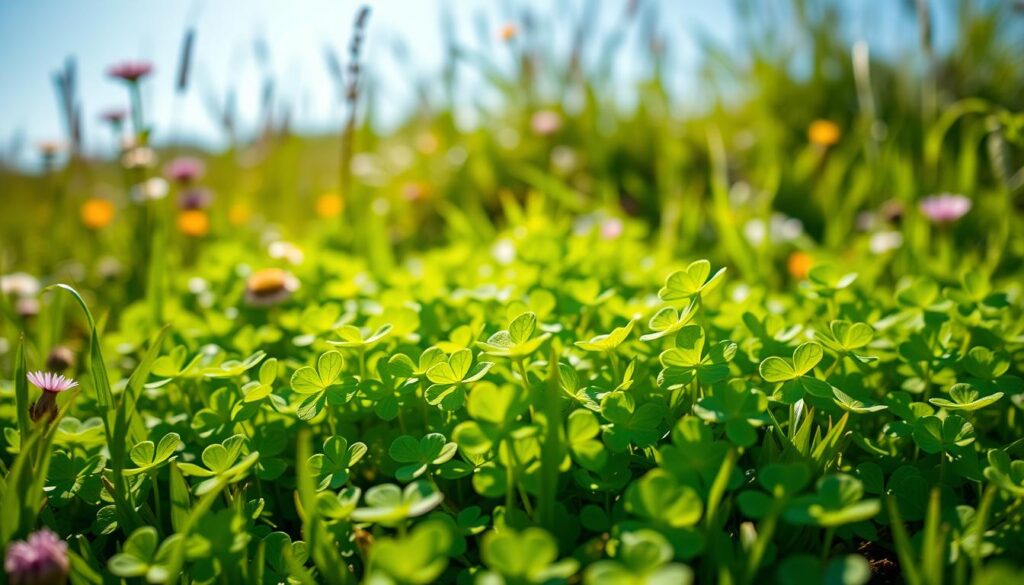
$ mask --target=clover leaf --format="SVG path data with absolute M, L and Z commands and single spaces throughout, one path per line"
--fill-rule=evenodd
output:
M 415 526 L 405 537 L 393 538 L 387 537 L 377 540 L 374 544 L 370 561 L 371 570 L 368 582 L 376 583 L 378 577 L 387 576 L 379 582 L 390 582 L 417 585 L 423 585 L 434 583 L 448 565 L 447 554 L 452 544 L 453 537 L 448 525 L 443 520 L 429 519 Z
M 797 524 L 805 524 L 831 527 L 868 520 L 875 517 L 880 510 L 880 502 L 876 499 L 863 499 L 863 485 L 861 481 L 847 474 L 833 474 L 822 477 L 817 483 L 815 494 L 795 498 L 784 513 L 785 520 Z
M 349 445 L 347 440 L 343 437 L 335 435 L 328 438 L 323 445 L 323 453 L 315 454 L 309 457 L 308 465 L 312 472 L 318 476 L 318 490 L 330 489 L 335 490 L 348 482 L 350 468 L 360 461 L 367 451 L 367 446 L 359 441 Z
M 198 497 L 213 489 L 220 483 L 234 483 L 244 479 L 248 471 L 259 460 L 259 451 L 253 451 L 239 461 L 246 438 L 242 435 L 234 435 L 223 442 L 210 445 L 203 450 L 201 457 L 204 467 L 192 463 L 182 462 L 177 464 L 180 471 L 186 475 L 205 478 L 195 489 L 195 493 Z
M 426 376 L 433 384 L 425 390 L 424 396 L 428 404 L 435 405 L 439 404 L 446 410 L 453 411 L 461 408 L 465 400 L 466 386 L 483 378 L 492 366 L 493 362 L 480 362 L 472 367 L 472 352 L 468 349 L 461 349 L 452 354 L 446 361 L 440 361 L 431 366 L 426 372 Z
M 669 528 L 681 528 L 694 525 L 701 519 L 703 504 L 697 492 L 689 486 L 680 484 L 676 478 L 665 470 L 655 468 L 631 484 L 625 493 L 625 509 L 629 513 L 642 518 L 653 525 Z
M 664 536 L 653 530 L 642 529 L 622 534 L 617 556 L 615 560 L 604 560 L 594 563 L 587 568 L 584 574 L 584 585 L 614 585 L 626 583 L 633 585 L 689 585 L 693 580 L 693 572 L 685 565 L 671 562 L 674 555 L 673 548 Z
M 143 441 L 134 445 L 129 454 L 130 459 L 139 467 L 124 470 L 125 475 L 133 475 L 151 471 L 160 467 L 173 459 L 173 455 L 182 444 L 178 434 L 171 432 L 162 437 L 158 445 L 154 445 L 152 441 Z
M 558 561 L 558 548 L 554 538 L 544 530 L 539 528 L 528 528 L 521 532 L 507 527 L 499 531 L 491 531 L 484 535 L 481 544 L 481 557 L 485 565 L 492 571 L 513 583 L 541 584 L 553 579 L 566 578 L 576 572 L 579 563 L 573 558 Z
M 795 349 L 791 360 L 775 356 L 771 356 L 764 359 L 759 366 L 759 373 L 765 381 L 775 383 L 782 383 L 775 396 L 785 403 L 794 403 L 802 398 L 805 392 L 814 396 L 825 398 L 832 398 L 832 389 L 831 385 L 810 375 L 815 366 L 823 359 L 823 350 L 817 342 L 806 342 Z
M 693 299 L 686 307 L 679 311 L 673 307 L 665 307 L 656 312 L 648 322 L 648 327 L 653 331 L 640 337 L 640 341 L 651 341 L 659 339 L 672 334 L 678 331 L 688 324 L 696 315 L 698 304 L 697 300 Z
M 693 408 L 694 414 L 707 421 L 724 424 L 726 436 L 738 446 L 750 447 L 758 440 L 755 428 L 767 423 L 765 413 L 768 403 L 767 397 L 757 389 L 751 388 L 747 382 L 739 378 L 726 383 L 716 385 L 709 394 L 700 399 Z
M 174 546 L 181 536 L 175 535 L 168 539 L 158 548 L 158 534 L 156 528 L 145 526 L 134 531 L 124 543 L 121 552 L 111 557 L 108 566 L 111 573 L 121 578 L 144 577 L 149 583 L 164 583 L 171 579 L 170 568 Z
M 592 411 L 583 409 L 576 409 L 569 415 L 566 425 L 566 438 L 572 458 L 581 466 L 590 470 L 600 470 L 608 460 L 608 454 L 603 445 L 596 437 L 600 434 L 601 428 L 597 417 Z
M 998 449 L 991 449 L 987 456 L 989 466 L 984 469 L 984 475 L 988 480 L 1001 489 L 1018 498 L 1024 497 L 1024 460 L 1011 460 L 1009 456 L 1005 451 Z
M 943 419 L 933 415 L 920 418 L 914 423 L 913 432 L 913 439 L 922 450 L 931 454 L 941 453 L 958 454 L 967 446 L 974 442 L 975 438 L 974 428 L 967 420 L 958 415 L 951 415 Z
M 984 396 L 975 388 L 968 384 L 954 384 L 949 391 L 949 399 L 941 398 L 933 398 L 929 399 L 930 403 L 950 411 L 975 411 L 993 404 L 1001 399 L 1004 394 L 1000 392 Z
M 392 328 L 391 324 L 383 324 L 374 331 L 364 330 L 352 325 L 346 325 L 339 328 L 336 332 L 341 339 L 339 340 L 328 340 L 327 343 L 334 346 L 350 349 L 364 350 L 371 347 L 384 338 L 391 332 Z
M 358 381 L 355 377 L 343 375 L 344 359 L 338 351 L 328 351 L 319 357 L 316 368 L 305 366 L 296 370 L 291 379 L 291 387 L 296 393 L 306 396 L 298 407 L 297 414 L 301 420 L 309 420 L 321 412 L 326 405 L 340 406 L 350 402 L 357 392 Z
M 847 356 L 863 364 L 877 360 L 877 357 L 860 355 L 857 351 L 871 342 L 874 332 L 870 326 L 864 323 L 855 323 L 843 320 L 836 320 L 829 323 L 829 333 L 819 333 L 816 338 L 823 344 L 839 354 Z
M 730 341 L 723 341 L 712 345 L 705 354 L 705 334 L 702 327 L 695 325 L 688 325 L 679 330 L 675 340 L 675 347 L 664 351 L 659 358 L 664 369 L 659 377 L 659 383 L 670 387 L 676 385 L 689 383 L 695 377 L 700 384 L 713 384 L 726 379 L 729 374 L 729 363 L 735 356 L 737 349 L 736 344 Z
M 664 286 L 659 290 L 658 295 L 663 301 L 670 301 L 687 299 L 707 293 L 714 289 L 721 281 L 726 271 L 724 267 L 718 270 L 714 275 L 709 278 L 711 267 L 710 261 L 704 260 L 697 260 L 688 265 L 686 269 L 674 272 L 667 277 Z
M 426 473 L 431 466 L 439 466 L 452 459 L 457 449 L 457 444 L 453 442 L 448 442 L 443 434 L 437 433 L 429 433 L 417 441 L 415 437 L 404 435 L 394 439 L 387 453 L 397 462 L 405 464 L 395 472 L 395 476 L 399 481 L 408 482 Z
M 497 357 L 504 357 L 512 359 L 519 359 L 527 357 L 534 353 L 550 336 L 549 331 L 535 337 L 534 334 L 537 327 L 537 317 L 532 311 L 521 314 L 510 322 L 508 329 L 499 331 L 489 337 L 487 342 L 476 342 L 487 354 Z
M 500 388 L 493 384 L 485 381 L 477 385 L 469 396 L 466 408 L 472 420 L 460 422 L 453 431 L 453 439 L 461 449 L 471 454 L 480 455 L 486 454 L 512 430 L 516 420 L 529 406 L 529 397 L 517 389 L 507 388 Z
M 641 447 L 649 446 L 657 440 L 660 434 L 659 428 L 663 417 L 663 407 L 653 403 L 646 403 L 638 407 L 632 394 L 617 390 L 605 396 L 601 402 L 601 415 L 610 423 L 603 427 L 603 437 L 607 445 L 614 451 L 625 451 L 631 444 Z
M 609 352 L 613 351 L 627 339 L 632 331 L 635 322 L 631 319 L 627 325 L 615 328 L 610 333 L 598 335 L 592 338 L 588 341 L 576 341 L 575 345 L 586 351 L 597 352 Z
M 352 512 L 351 518 L 358 522 L 373 523 L 388 526 L 393 526 L 407 519 L 424 515 L 441 503 L 444 496 L 429 483 L 424 481 L 417 481 L 408 485 L 403 489 L 393 484 L 382 484 L 376 485 L 367 490 L 364 499 L 365 507 L 361 507 Z

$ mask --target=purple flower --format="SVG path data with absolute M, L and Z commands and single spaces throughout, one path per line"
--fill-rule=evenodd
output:
M 30 415 L 33 421 L 37 421 L 47 414 L 52 419 L 57 413 L 56 396 L 60 393 L 78 386 L 77 381 L 55 373 L 38 371 L 27 373 L 28 381 L 42 390 L 43 392 L 39 399 L 30 407 Z
M 5 567 L 10 585 L 60 585 L 66 582 L 69 569 L 69 562 L 67 554 L 67 544 L 46 527 L 28 536 L 26 541 L 12 541 L 6 552 Z
M 165 169 L 165 173 L 168 178 L 179 183 L 186 184 L 191 183 L 201 178 L 205 171 L 205 165 L 201 160 L 190 157 L 180 157 L 171 161 Z
M 933 222 L 939 224 L 946 224 L 951 223 L 961 218 L 969 212 L 972 206 L 972 201 L 963 195 L 946 193 L 932 195 L 924 198 L 919 205 L 921 212 Z
M 125 61 L 109 67 L 107 71 L 109 76 L 133 83 L 152 73 L 154 67 L 151 63 L 143 61 Z
M 193 187 L 185 191 L 179 196 L 178 203 L 179 209 L 186 210 L 199 210 L 209 207 L 213 199 L 213 193 L 208 189 L 197 187 Z

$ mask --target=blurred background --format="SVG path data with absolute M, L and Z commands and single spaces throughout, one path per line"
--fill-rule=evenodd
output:
M 172 265 L 189 266 L 221 241 L 311 240 L 357 254 L 382 271 L 410 253 L 450 241 L 490 243 L 534 204 L 555 227 L 596 229 L 649 243 L 660 257 L 708 256 L 769 283 L 800 277 L 815 258 L 866 260 L 873 270 L 910 269 L 952 274 L 959 263 L 972 261 L 995 273 L 1015 271 L 1024 253 L 1020 233 L 1024 91 L 1024 5 L 1010 0 L 803 0 L 684 2 L 672 0 L 454 1 L 254 1 L 157 3 L 0 0 L 0 130 L 1 272 L 23 270 L 52 275 L 72 263 L 82 279 L 104 279 L 101 260 L 119 261 L 136 280 L 155 245 Z

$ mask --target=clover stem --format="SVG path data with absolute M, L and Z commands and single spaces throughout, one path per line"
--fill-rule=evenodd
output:
M 359 348 L 359 365 L 360 379 L 365 381 L 366 375 L 365 376 L 366 369 L 366 365 L 365 361 L 366 349 L 364 345 Z
M 161 503 L 161 499 L 159 491 L 159 483 L 157 479 L 155 470 L 150 472 L 150 479 L 152 487 L 152 492 L 155 503 L 155 515 L 159 523 L 162 518 Z
M 505 506 L 505 515 L 507 519 L 515 507 L 515 472 L 514 463 L 510 455 L 509 465 L 506 469 L 506 483 Z M 511 454 L 513 448 L 508 439 L 505 439 L 507 448 Z
M 748 563 L 741 582 L 745 585 L 752 583 L 756 576 L 764 554 L 771 539 L 774 533 L 777 522 L 782 509 L 783 500 L 776 500 L 768 515 L 762 520 L 758 527 L 758 535 L 748 555 Z
M 622 381 L 620 370 L 618 357 L 613 350 L 608 352 L 609 360 L 614 377 L 613 382 L 618 383 Z
M 821 560 L 824 562 L 828 557 L 832 545 L 833 537 L 834 539 L 835 527 L 829 527 L 826 529 L 821 556 Z

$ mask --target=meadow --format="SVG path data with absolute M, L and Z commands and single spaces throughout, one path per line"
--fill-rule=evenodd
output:
M 744 44 L 729 47 L 701 38 L 700 107 L 678 100 L 671 38 L 657 25 L 672 5 L 622 1 L 618 26 L 606 31 L 591 20 L 593 2 L 578 12 L 517 8 L 478 31 L 490 50 L 470 51 L 446 28 L 450 62 L 440 80 L 407 73 L 424 98 L 402 123 L 385 131 L 371 122 L 378 87 L 363 57 L 369 8 L 354 14 L 349 52 L 328 57 L 348 119 L 336 133 L 310 135 L 292 131 L 286 109 L 267 107 L 259 134 L 237 137 L 230 103 L 220 113 L 230 146 L 219 150 L 159 140 L 161 121 L 148 119 L 144 95 L 155 67 L 176 68 L 177 91 L 189 91 L 192 43 L 186 35 L 179 64 L 125 60 L 107 70 L 129 105 L 105 113 L 102 124 L 121 147 L 105 156 L 83 150 L 73 64 L 55 76 L 67 136 L 39 145 L 35 166 L 0 163 L 0 538 L 6 583 L 17 584 L 197 583 L 460 584 L 985 584 L 1024 582 L 1024 15 L 1013 2 L 916 2 L 901 8 L 911 43 L 880 53 L 836 27 L 858 3 L 794 0 L 733 3 Z M 458 75 L 476 73 L 499 101 L 476 104 L 472 126 L 460 122 Z M 645 74 L 627 88 L 613 70 L 626 38 L 637 38 Z M 951 43 L 940 47 L 931 23 L 943 8 L 953 13 Z M 548 42 L 550 30 L 572 31 L 566 47 Z

